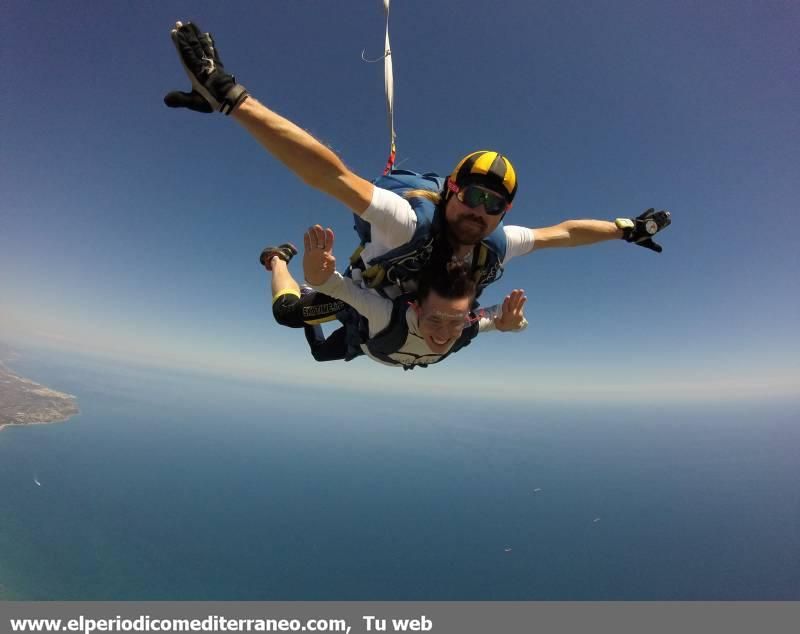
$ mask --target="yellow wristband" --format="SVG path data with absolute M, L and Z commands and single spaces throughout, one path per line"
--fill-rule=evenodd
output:
M 618 218 L 614 220 L 616 227 L 622 230 L 626 230 L 630 229 L 631 230 L 635 228 L 635 224 L 632 219 L 624 218 Z

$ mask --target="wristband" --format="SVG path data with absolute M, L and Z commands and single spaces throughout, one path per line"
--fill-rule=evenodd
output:
M 618 218 L 614 221 L 617 228 L 623 231 L 623 235 L 620 238 L 627 241 L 636 226 L 633 220 L 628 218 Z

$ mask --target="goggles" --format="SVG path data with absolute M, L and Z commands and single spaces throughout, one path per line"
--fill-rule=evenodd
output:
M 447 330 L 454 333 L 460 332 L 464 329 L 469 327 L 477 322 L 481 319 L 487 316 L 487 312 L 481 308 L 474 312 L 471 312 L 464 315 L 445 315 L 435 313 L 431 315 L 425 315 L 420 318 L 420 322 L 425 322 L 427 326 L 436 330 Z
M 453 332 L 459 332 L 469 325 L 474 321 L 470 313 L 462 314 L 452 314 L 437 312 L 421 315 L 419 317 L 419 322 L 424 323 L 435 330 L 447 330 Z M 413 306 L 414 302 L 409 300 L 408 305 Z
M 448 181 L 448 188 L 451 192 L 455 193 L 458 200 L 471 209 L 483 205 L 487 214 L 492 216 L 499 215 L 507 211 L 511 206 L 504 197 L 498 194 L 473 185 L 461 187 L 451 181 Z
M 436 332 L 447 332 L 453 334 L 460 333 L 463 329 L 469 325 L 469 316 L 464 316 L 460 318 L 443 318 L 436 316 L 425 316 L 420 319 L 420 323 L 425 323 L 427 327 Z

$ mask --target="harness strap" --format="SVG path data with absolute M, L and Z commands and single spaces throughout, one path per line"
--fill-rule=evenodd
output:
M 365 244 L 361 243 L 353 252 L 350 257 L 350 266 L 357 267 L 361 261 L 361 254 L 365 248 Z
M 386 274 L 386 268 L 381 264 L 374 264 L 365 270 L 362 275 L 362 278 L 370 289 L 380 286 Z
M 473 279 L 475 283 L 479 283 L 484 272 L 486 263 L 488 256 L 488 250 L 485 244 L 481 243 L 476 248 L 477 254 L 477 258 L 474 258 L 474 268 Z

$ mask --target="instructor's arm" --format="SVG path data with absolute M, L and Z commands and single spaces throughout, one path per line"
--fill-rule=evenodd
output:
M 550 227 L 531 229 L 533 233 L 533 251 L 545 248 L 556 248 L 584 246 L 615 239 L 623 238 L 623 231 L 617 228 L 614 222 L 599 220 L 569 220 Z
M 337 199 L 359 216 L 370 206 L 374 188 L 373 184 L 350 171 L 336 154 L 294 123 L 271 111 L 250 95 L 231 115 L 269 152 L 291 170 L 305 183 Z

